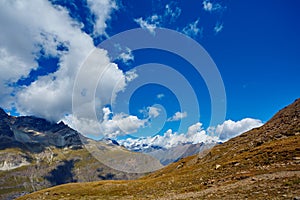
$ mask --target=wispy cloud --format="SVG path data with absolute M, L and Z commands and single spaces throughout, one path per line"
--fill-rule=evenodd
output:
M 215 25 L 214 30 L 215 34 L 217 34 L 222 31 L 224 27 L 223 25 L 224 24 L 219 22 Z
M 172 23 L 175 22 L 177 18 L 181 15 L 181 8 L 179 8 L 175 2 L 170 2 L 172 3 L 166 4 L 165 9 L 164 18 L 170 22 L 168 23 Z
M 145 19 L 144 20 L 141 16 L 141 18 L 135 19 L 133 20 L 142 28 L 148 30 L 151 34 L 155 34 L 155 29 L 160 26 L 161 22 L 160 16 L 159 16 L 155 14 L 156 15 L 153 15 Z
M 144 18 L 141 17 L 133 20 L 141 27 L 149 31 L 151 34 L 155 34 L 155 29 L 158 27 L 165 26 L 166 28 L 169 24 L 174 23 L 181 14 L 181 8 L 177 6 L 177 3 L 173 2 L 170 3 L 165 5 L 165 9 L 163 13 L 164 14 L 157 15 L 159 14 L 154 14 L 151 16 Z
M 199 19 L 197 19 L 197 20 L 189 24 L 183 28 L 182 32 L 187 35 L 193 38 L 200 36 L 201 37 L 203 32 L 203 28 L 200 28 L 198 24 L 199 24 Z

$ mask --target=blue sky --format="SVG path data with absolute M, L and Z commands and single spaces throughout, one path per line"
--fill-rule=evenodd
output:
M 299 85 L 300 59 L 299 54 L 300 38 L 299 13 L 297 9 L 300 5 L 298 1 L 284 0 L 260 1 L 206 1 L 201 0 L 181 1 L 130 0 L 122 1 L 81 1 L 77 0 L 69 1 L 52 0 L 38 3 L 18 1 L 14 2 L 1 2 L 0 21 L 3 32 L 0 36 L 1 80 L 1 99 L 0 106 L 15 115 L 34 115 L 54 121 L 62 120 L 84 133 L 96 138 L 98 132 L 103 132 L 108 136 L 123 136 L 129 134 L 135 137 L 145 136 L 162 135 L 170 129 L 174 132 L 188 132 L 189 128 L 201 121 L 201 129 L 205 129 L 214 124 L 210 124 L 212 100 L 205 81 L 186 60 L 171 52 L 154 49 L 128 50 L 120 59 L 112 60 L 103 51 L 95 52 L 103 66 L 115 62 L 103 78 L 104 88 L 97 89 L 96 96 L 88 109 L 81 105 L 76 111 L 84 111 L 80 117 L 74 115 L 74 92 L 74 81 L 82 64 L 87 61 L 90 50 L 112 36 L 134 28 L 142 28 L 154 35 L 157 28 L 168 28 L 190 37 L 201 45 L 208 53 L 216 65 L 222 78 L 226 93 L 226 120 L 238 121 L 246 118 L 257 119 L 265 122 L 281 108 L 299 97 Z M 182 110 L 180 105 L 181 101 L 169 87 L 153 83 L 140 86 L 125 102 L 126 90 L 134 80 L 129 77 L 128 72 L 132 72 L 134 76 L 142 77 L 136 70 L 139 66 L 150 63 L 158 63 L 171 67 L 184 77 L 189 83 L 197 98 L 197 104 L 200 109 L 200 116 L 191 105 Z M 90 73 L 81 80 L 86 88 L 94 80 Z M 149 71 L 149 76 L 156 78 L 155 73 L 164 73 L 157 69 L 152 75 Z M 96 124 L 92 114 L 95 110 L 98 121 Z M 190 102 L 191 97 L 186 94 L 186 102 Z M 254 127 L 262 123 L 255 123 L 248 127 Z M 111 99 L 110 95 L 115 92 L 116 97 Z M 118 88 L 113 88 L 118 84 Z

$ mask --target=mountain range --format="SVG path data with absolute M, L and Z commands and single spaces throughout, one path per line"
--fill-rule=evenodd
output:
M 148 145 L 142 144 L 137 140 L 129 145 L 120 144 L 115 140 L 107 138 L 97 141 L 85 137 L 62 122 L 56 123 L 50 122 L 44 119 L 32 116 L 24 116 L 16 117 L 8 115 L 4 110 L 0 108 L 0 176 L 3 180 L 0 184 L 1 197 L 8 199 L 44 188 L 70 182 L 77 182 L 113 179 L 129 179 L 136 178 L 147 172 L 159 169 L 164 166 L 183 158 L 200 152 L 215 145 L 218 142 L 202 142 L 197 144 L 189 143 L 180 143 L 170 148 L 166 148 L 162 146 Z M 70 171 L 62 176 L 61 173 Z M 131 165 L 124 165 L 124 163 L 131 163 Z
M 128 150 L 141 153 L 152 156 L 153 157 L 159 160 L 161 164 L 165 166 L 169 164 L 177 161 L 181 159 L 182 158 L 196 154 L 202 152 L 207 149 L 209 149 L 217 144 L 222 142 L 216 141 L 207 141 L 195 144 L 190 142 L 186 143 L 177 143 L 179 144 L 172 146 L 174 147 L 167 148 L 163 146 L 159 146 L 155 145 L 139 143 L 137 138 L 134 143 L 129 143 L 129 145 L 125 145 L 125 146 Z
M 16 117 L 8 115 L 4 110 L 0 108 L 0 176 L 2 181 L 0 183 L 0 194 L 1 198 L 10 199 L 21 195 L 48 187 L 71 182 L 78 182 L 114 179 L 132 179 L 140 177 L 146 172 L 156 170 L 175 161 L 187 156 L 195 154 L 216 144 L 217 143 L 201 143 L 197 144 L 187 143 L 181 143 L 171 148 L 167 148 L 159 146 L 139 144 L 137 140 L 129 146 L 121 144 L 114 140 L 107 138 L 97 141 L 85 137 L 62 122 L 56 123 L 50 122 L 44 119 L 32 116 L 24 116 Z M 114 156 L 119 157 L 116 159 L 110 159 Z M 133 163 L 129 166 L 123 163 Z
M 300 199 L 300 98 L 280 111 L 261 127 L 253 129 L 214 147 L 206 152 L 180 159 L 180 160 L 152 173 L 135 180 L 129 181 L 124 180 L 120 181 L 108 181 L 110 180 L 82 183 L 71 183 L 42 190 L 19 198 L 20 199 Z
M 158 169 L 163 166 L 158 161 L 150 156 L 139 153 L 132 153 L 112 140 L 95 141 L 85 137 L 62 122 L 58 123 L 53 123 L 43 119 L 31 116 L 14 117 L 9 115 L 2 109 L 0 109 L 0 199 L 12 199 L 19 196 L 45 188 L 66 183 L 75 182 L 83 182 L 100 180 L 121 179 L 133 179 L 142 176 L 145 170 L 151 168 Z M 108 159 L 113 158 L 112 155 L 122 157 L 116 161 L 120 163 L 108 163 Z M 121 167 L 126 167 L 127 171 L 123 171 Z M 125 165 L 123 164 L 129 160 L 129 164 Z M 96 156 L 94 152 L 101 154 Z

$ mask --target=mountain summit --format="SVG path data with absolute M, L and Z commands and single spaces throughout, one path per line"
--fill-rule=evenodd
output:
M 83 136 L 63 123 L 64 122 L 56 123 L 52 123 L 44 119 L 30 116 L 14 117 L 7 115 L 3 109 L 0 109 L 0 145 L 1 149 L 17 147 L 25 148 L 28 150 L 35 152 L 42 151 L 45 147 L 49 146 L 53 146 L 59 148 L 69 147 L 76 148 L 82 148 L 81 136 L 83 140 Z
M 249 131 L 222 144 L 217 145 L 205 154 L 197 154 L 183 159 L 151 174 L 135 181 L 105 181 L 89 183 L 75 184 L 69 184 L 54 188 L 44 190 L 25 196 L 19 199 L 57 199 L 57 197 L 64 197 L 64 199 L 145 199 L 259 199 L 299 199 L 300 193 L 300 105 L 300 99 L 297 99 L 294 103 L 278 112 L 271 120 L 261 127 Z

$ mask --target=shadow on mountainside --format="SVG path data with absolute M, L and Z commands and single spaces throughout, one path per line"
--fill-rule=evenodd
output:
M 77 182 L 77 181 L 73 176 L 72 170 L 74 167 L 75 161 L 73 160 L 66 160 L 68 161 L 64 161 L 62 165 L 60 165 L 55 169 L 50 172 L 50 175 L 45 177 L 51 184 L 52 186 L 64 184 L 66 183 Z

